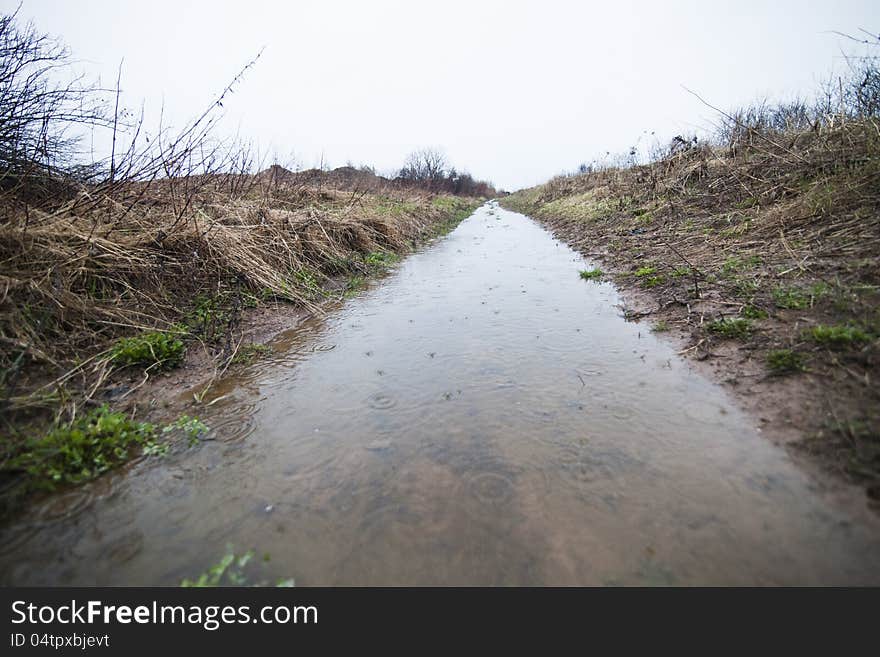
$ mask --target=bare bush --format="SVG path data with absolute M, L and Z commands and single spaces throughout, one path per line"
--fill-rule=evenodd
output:
M 80 163 L 76 149 L 81 128 L 95 126 L 108 127 L 113 123 L 106 111 L 106 97 L 96 85 L 85 83 L 82 77 L 72 76 L 68 50 L 58 41 L 37 31 L 31 23 L 19 28 L 15 13 L 0 16 L 0 189 L 5 193 L 26 193 L 29 198 L 44 198 L 60 191 L 70 192 L 72 183 L 92 179 L 96 167 Z
M 492 184 L 487 181 L 476 180 L 469 173 L 458 171 L 449 164 L 444 154 L 436 148 L 424 148 L 413 152 L 407 157 L 395 180 L 400 186 L 421 188 L 434 193 L 443 192 L 461 196 L 483 197 L 494 196 L 496 192 Z

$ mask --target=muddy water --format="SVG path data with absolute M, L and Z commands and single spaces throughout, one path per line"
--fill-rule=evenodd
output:
M 153 458 L 39 506 L 29 520 L 5 529 L 0 550 L 0 576 L 5 584 L 173 584 L 204 571 L 230 546 L 272 556 L 261 567 L 268 578 L 293 577 L 298 584 L 807 584 L 880 582 L 880 538 L 876 528 L 848 520 L 781 451 L 760 435 L 719 389 L 699 376 L 643 326 L 624 322 L 613 287 L 579 280 L 586 262 L 527 218 L 487 204 L 444 239 L 404 261 L 386 280 L 323 317 L 311 320 L 277 338 L 275 357 L 220 385 L 218 401 L 203 412 L 211 440 L 161 459 Z

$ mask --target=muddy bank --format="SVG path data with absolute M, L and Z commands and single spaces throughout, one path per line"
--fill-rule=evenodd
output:
M 123 372 L 108 383 L 98 400 L 111 402 L 117 410 L 157 423 L 172 420 L 182 414 L 198 416 L 209 404 L 214 403 L 224 394 L 217 389 L 224 389 L 242 372 L 278 357 L 279 350 L 284 351 L 283 335 L 299 328 L 302 324 L 316 321 L 339 310 L 353 295 L 363 293 L 381 282 L 389 270 L 384 267 L 373 270 L 354 290 L 346 288 L 347 280 L 339 278 L 328 281 L 325 290 L 327 297 L 313 308 L 308 309 L 296 304 L 284 302 L 268 302 L 258 307 L 244 310 L 232 336 L 235 352 L 231 358 L 220 358 L 207 344 L 195 344 L 189 349 L 182 364 L 173 370 L 159 373 L 145 381 L 137 372 Z
M 651 165 L 629 169 L 614 169 L 561 178 L 502 199 L 501 204 L 534 217 L 562 241 L 600 263 L 600 270 L 584 272 L 585 286 L 607 277 L 624 292 L 623 313 L 649 330 L 673 338 L 680 353 L 733 392 L 741 405 L 760 420 L 764 434 L 788 448 L 803 464 L 864 488 L 866 504 L 880 510 L 880 389 L 875 382 L 880 360 L 880 291 L 876 256 L 880 247 L 880 224 L 876 196 L 867 193 L 862 176 L 870 176 L 871 158 L 863 168 L 834 174 L 805 165 L 777 170 L 751 156 L 723 157 L 709 148 L 694 148 Z M 820 193 L 834 196 L 837 204 L 818 207 Z M 748 188 L 735 182 L 748 174 Z M 791 178 L 799 177 L 796 191 Z

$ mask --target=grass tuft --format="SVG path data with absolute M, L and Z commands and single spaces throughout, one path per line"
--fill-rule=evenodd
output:
M 706 325 L 707 330 L 713 333 L 729 339 L 743 339 L 748 337 L 752 331 L 752 326 L 751 321 L 745 318 L 722 318 L 712 321 Z
M 782 349 L 769 351 L 766 358 L 767 365 L 773 374 L 781 375 L 804 371 L 806 368 L 806 360 L 804 355 L 790 349 Z
M 601 280 L 604 275 L 604 273 L 601 269 L 597 268 L 586 270 L 582 270 L 579 274 L 581 279 L 588 280 Z
M 815 342 L 820 345 L 835 349 L 851 348 L 870 341 L 871 337 L 867 332 L 857 327 L 849 325 L 821 325 L 810 328 L 807 332 L 807 336 Z

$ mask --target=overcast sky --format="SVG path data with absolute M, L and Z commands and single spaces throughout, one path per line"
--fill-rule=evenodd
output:
M 127 104 L 137 107 L 144 98 L 153 121 L 164 100 L 165 114 L 179 125 L 198 113 L 264 45 L 264 55 L 226 104 L 225 129 L 254 137 L 265 151 L 309 168 L 323 160 L 336 167 L 348 162 L 373 164 L 383 172 L 400 166 L 407 153 L 421 146 L 440 146 L 454 164 L 510 190 L 534 184 L 610 152 L 622 152 L 652 131 L 665 138 L 706 125 L 712 112 L 683 90 L 683 84 L 718 106 L 731 107 L 761 96 L 784 98 L 811 91 L 841 60 L 841 49 L 859 50 L 828 31 L 880 30 L 880 2 L 791 0 L 557 2 L 410 1 L 224 1 L 24 0 L 21 15 L 42 30 L 62 37 L 85 68 L 114 84 L 120 59 L 124 58 L 123 87 Z M 5 12 L 19 3 L 0 0 Z

